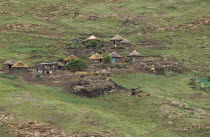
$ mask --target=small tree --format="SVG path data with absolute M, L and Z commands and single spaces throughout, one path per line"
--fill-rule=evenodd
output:
M 111 63 L 111 57 L 110 56 L 106 56 L 104 59 L 104 63 Z
M 75 59 L 71 60 L 67 63 L 66 67 L 67 65 L 67 68 L 73 71 L 78 71 L 83 70 L 88 68 L 88 62 L 80 59 L 76 59 L 74 60 Z
M 96 41 L 90 41 L 86 44 L 86 48 L 97 48 L 98 44 L 98 42 Z

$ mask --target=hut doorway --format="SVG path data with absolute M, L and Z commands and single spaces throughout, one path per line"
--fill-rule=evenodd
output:
M 135 61 L 135 57 L 132 57 L 132 61 Z
M 12 65 L 8 65 L 8 68 L 11 69 L 12 67 Z
M 112 63 L 115 63 L 115 58 L 112 58 Z

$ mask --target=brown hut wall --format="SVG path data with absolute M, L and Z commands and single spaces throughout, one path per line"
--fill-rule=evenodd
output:
M 111 40 L 111 44 L 118 46 L 120 46 L 120 44 L 121 40 Z
M 5 70 L 10 70 L 12 66 L 12 65 L 7 64 L 3 64 L 2 69 Z
M 122 58 L 115 58 L 115 63 L 112 62 L 112 59 L 111 62 L 111 63 L 115 64 L 116 63 L 122 63 Z
M 25 72 L 29 71 L 29 69 L 25 67 L 23 68 L 12 68 L 12 71 L 17 72 Z
M 135 61 L 142 61 L 143 59 L 144 58 L 140 56 L 138 57 L 139 56 L 135 57 Z M 129 60 L 132 61 L 132 57 L 128 57 Z
M 92 60 L 90 60 L 88 61 L 92 64 L 98 64 L 103 63 L 103 60 L 101 59 L 96 59 Z

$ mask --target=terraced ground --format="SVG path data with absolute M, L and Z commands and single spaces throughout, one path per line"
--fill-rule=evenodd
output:
M 61 57 L 65 57 L 69 54 L 66 49 L 67 45 L 79 45 L 72 40 L 76 38 L 83 39 L 93 34 L 101 38 L 106 41 L 114 35 L 119 34 L 133 42 L 136 46 L 135 48 L 143 55 L 164 54 L 166 58 L 175 59 L 184 64 L 188 71 L 183 74 L 175 74 L 169 71 L 165 76 L 160 76 L 148 74 L 121 74 L 112 77 L 113 81 L 129 90 L 121 90 L 117 93 L 92 99 L 75 96 L 67 93 L 60 88 L 50 87 L 39 85 L 31 85 L 24 81 L 20 78 L 12 80 L 7 78 L 0 78 L 0 134 L 4 136 L 14 136 L 15 131 L 24 134 L 29 134 L 38 130 L 30 130 L 21 127 L 31 121 L 44 125 L 50 125 L 50 128 L 59 130 L 58 134 L 80 135 L 123 136 L 167 137 L 210 136 L 210 114 L 209 92 L 194 88 L 188 85 L 190 79 L 196 74 L 204 74 L 209 75 L 208 71 L 210 63 L 210 50 L 209 46 L 210 40 L 209 26 L 210 18 L 210 0 L 149 0 L 145 1 L 141 0 L 69 0 L 8 0 L 0 0 L 0 64 L 6 60 L 10 59 L 21 60 L 29 65 L 33 65 L 38 62 L 54 61 Z M 163 45 L 171 48 L 162 50 L 148 49 L 142 49 L 139 45 L 141 44 Z M 130 88 L 141 86 L 143 91 L 143 97 L 137 97 L 129 96 Z M 129 51 L 124 51 L 122 54 L 126 55 Z M 149 93 L 152 96 L 145 96 Z M 5 132 L 12 129 L 12 132 Z M 40 130 L 44 127 L 40 125 Z M 50 132 L 46 128 L 46 133 Z

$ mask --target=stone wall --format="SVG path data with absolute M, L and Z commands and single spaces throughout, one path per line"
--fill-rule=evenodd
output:
M 111 69 L 111 74 L 124 74 L 131 73 L 135 73 L 133 69 Z

